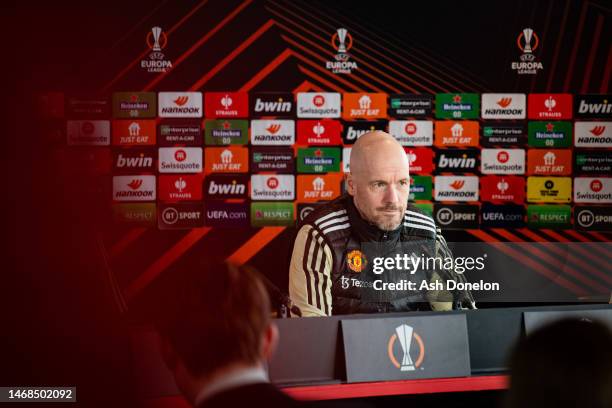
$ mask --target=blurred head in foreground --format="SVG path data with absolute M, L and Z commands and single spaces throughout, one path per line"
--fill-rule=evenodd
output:
M 609 328 L 598 322 L 574 319 L 564 319 L 545 326 L 520 341 L 515 348 L 510 360 L 511 378 L 505 408 L 524 407 L 573 407 L 612 408 L 612 333 Z
M 209 263 L 201 270 L 184 273 L 173 282 L 173 287 L 168 289 L 168 304 L 163 304 L 164 312 L 157 324 L 161 340 L 162 354 L 167 365 L 173 373 L 178 387 L 187 399 L 195 405 L 200 391 L 208 385 L 217 382 L 222 378 L 249 370 L 263 372 L 266 361 L 274 351 L 278 337 L 278 331 L 270 317 L 270 299 L 256 271 L 214 261 Z

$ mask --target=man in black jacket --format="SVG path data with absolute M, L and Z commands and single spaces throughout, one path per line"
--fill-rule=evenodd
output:
M 351 150 L 350 169 L 346 181 L 348 193 L 314 211 L 299 225 L 291 259 L 289 275 L 289 290 L 291 299 L 301 310 L 303 316 L 327 316 L 335 314 L 369 313 L 420 310 L 448 310 L 460 308 L 476 308 L 471 293 L 445 290 L 377 291 L 372 278 L 365 267 L 368 261 L 364 247 L 379 245 L 390 255 L 427 256 L 432 259 L 450 259 L 452 255 L 438 227 L 430 216 L 408 203 L 410 183 L 408 159 L 401 145 L 390 134 L 375 130 L 360 137 Z M 447 267 L 439 267 L 411 276 L 416 281 L 443 284 L 449 280 L 464 281 L 464 277 Z M 390 284 L 402 280 L 402 274 L 396 271 L 382 275 Z

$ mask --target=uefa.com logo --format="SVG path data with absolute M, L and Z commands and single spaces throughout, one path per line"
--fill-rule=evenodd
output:
M 166 33 L 160 27 L 156 26 L 151 28 L 150 32 L 147 33 L 146 40 L 146 44 L 151 51 L 148 56 L 148 59 L 141 60 L 141 68 L 145 69 L 147 72 L 156 73 L 166 72 L 172 68 L 172 62 L 166 58 L 162 51 L 167 46 L 168 40 Z
M 540 45 L 540 41 L 538 35 L 530 28 L 524 28 L 518 36 L 516 41 L 518 48 L 523 52 L 520 56 L 520 62 L 511 62 L 511 68 L 519 74 L 524 75 L 535 75 L 538 71 L 543 69 L 543 64 L 539 61 L 538 61 L 533 53 Z
M 353 70 L 359 69 L 356 61 L 351 61 L 348 52 L 353 47 L 353 38 L 346 28 L 338 28 L 331 38 L 331 45 L 336 50 L 335 61 L 326 61 L 326 68 L 335 74 L 351 74 Z

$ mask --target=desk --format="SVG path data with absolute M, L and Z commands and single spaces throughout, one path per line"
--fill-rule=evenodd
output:
M 505 361 L 512 346 L 524 333 L 523 313 L 536 311 L 581 312 L 604 309 L 612 310 L 612 305 L 604 304 L 587 305 L 522 307 L 440 312 L 424 312 L 339 316 L 277 320 L 280 333 L 279 347 L 270 363 L 269 370 L 271 380 L 296 399 L 329 399 L 453 392 L 500 390 L 508 386 Z M 435 314 L 438 313 L 462 313 L 466 315 L 469 345 L 471 376 L 465 377 L 356 383 L 346 384 L 340 326 L 341 319 L 398 317 L 402 316 Z M 134 369 L 139 381 L 137 385 L 141 396 L 152 403 L 145 406 L 154 408 L 185 407 L 171 376 L 158 353 L 156 334 L 149 328 L 138 327 L 133 330 L 132 339 L 134 363 Z

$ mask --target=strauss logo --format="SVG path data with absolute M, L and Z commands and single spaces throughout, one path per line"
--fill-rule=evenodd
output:
M 497 182 L 497 187 L 499 191 L 503 194 L 507 191 L 509 187 L 509 183 L 504 179 L 502 178 L 498 184 Z
M 553 110 L 557 104 L 555 99 L 550 96 L 544 101 L 544 104 L 546 108 L 547 108 L 549 112 Z
M 318 121 L 312 130 L 318 139 L 321 135 L 325 133 L 325 127 L 319 122 Z
M 178 96 L 173 102 L 178 106 L 182 106 L 186 104 L 188 102 L 189 98 L 188 96 Z
M 180 192 L 181 192 L 186 188 L 187 184 L 185 180 L 181 177 L 179 179 L 175 181 L 174 185 L 176 189 Z
M 462 189 L 466 181 L 462 180 L 456 180 L 450 184 L 450 187 L 456 190 Z
M 606 126 L 596 126 L 589 131 L 589 132 L 596 136 L 601 136 L 604 132 L 606 128 Z
M 141 179 L 133 179 L 129 184 L 128 182 L 128 187 L 129 187 L 134 190 L 136 190 L 140 188 L 143 182 L 143 180 Z
M 512 100 L 512 98 L 510 97 L 504 97 L 506 98 L 502 98 L 496 102 L 498 106 L 499 106 L 502 108 L 506 108 L 511 104 Z
M 280 124 L 271 124 L 265 129 L 271 134 L 275 134 L 280 130 L 281 126 Z
M 222 105 L 226 110 L 233 104 L 233 100 L 231 98 L 228 94 L 225 94 L 221 101 L 220 101 Z

